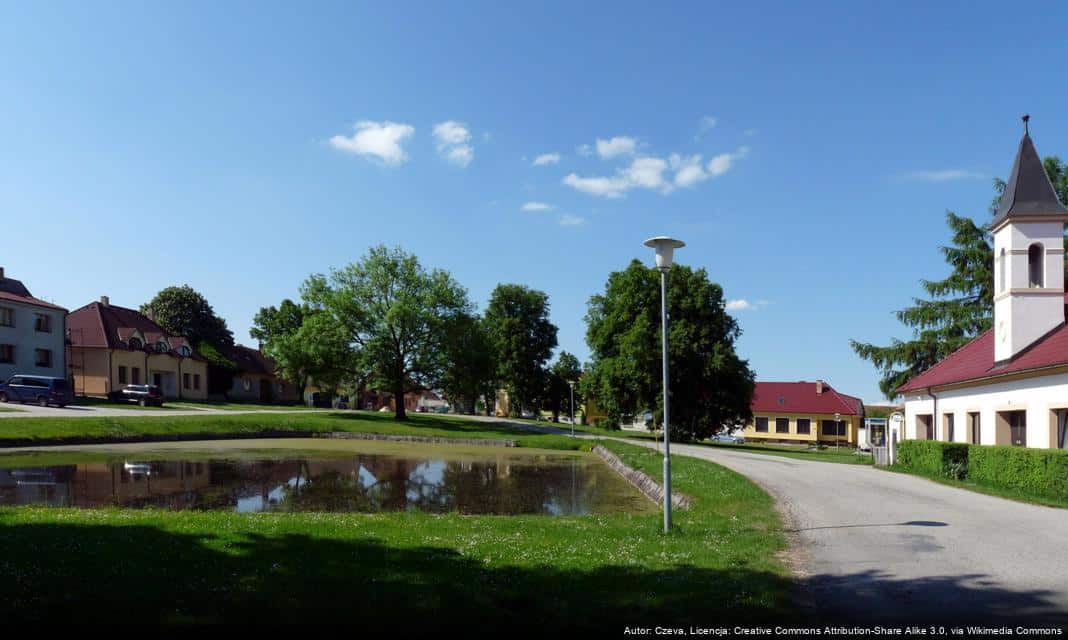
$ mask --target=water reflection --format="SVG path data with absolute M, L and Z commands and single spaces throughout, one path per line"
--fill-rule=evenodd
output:
M 0 469 L 0 506 L 33 504 L 75 507 L 121 506 L 195 510 L 368 512 L 385 511 L 420 511 L 437 513 L 574 515 L 628 511 L 650 511 L 652 505 L 598 460 L 589 457 L 504 455 L 479 458 L 418 458 L 376 454 L 359 454 L 350 457 L 312 456 L 289 459 L 226 459 L 128 460 L 28 468 Z

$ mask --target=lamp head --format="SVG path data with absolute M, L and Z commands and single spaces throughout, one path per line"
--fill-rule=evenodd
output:
M 657 268 L 663 271 L 669 270 L 673 261 L 673 255 L 674 249 L 680 248 L 686 246 L 683 241 L 666 236 L 659 236 L 648 239 L 644 243 L 645 246 L 654 248 L 656 256 L 656 264 Z

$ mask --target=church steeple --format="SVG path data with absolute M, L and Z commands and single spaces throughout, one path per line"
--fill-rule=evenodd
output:
M 1007 362 L 1065 321 L 1064 298 L 1064 226 L 1068 219 L 1068 209 L 1059 201 L 1027 130 L 1028 117 L 1024 116 L 1025 129 L 1008 183 L 1002 196 L 992 229 L 995 253 L 995 293 L 994 297 L 995 363 Z
M 1029 135 L 1028 126 L 1029 116 L 1025 115 L 1023 119 L 1025 131 L 1020 143 L 1011 174 L 1001 198 L 993 225 L 995 229 L 1005 222 L 1008 218 L 1016 216 L 1044 216 L 1063 217 L 1068 216 L 1068 209 L 1060 202 L 1043 166 L 1041 159 Z

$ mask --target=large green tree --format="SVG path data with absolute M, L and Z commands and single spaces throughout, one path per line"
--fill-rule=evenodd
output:
M 994 255 L 990 221 L 981 224 L 947 210 L 946 218 L 951 234 L 951 244 L 939 248 L 951 270 L 949 275 L 941 280 L 922 280 L 921 285 L 929 298 L 914 298 L 912 305 L 896 312 L 897 319 L 913 332 L 910 340 L 894 339 L 886 346 L 851 340 L 850 345 L 859 356 L 872 362 L 880 372 L 880 388 L 887 398 L 894 399 L 899 387 L 913 377 L 923 372 L 992 326 L 994 282 Z M 1061 201 L 1068 201 L 1068 167 L 1057 155 L 1044 158 L 1043 165 Z M 990 207 L 990 216 L 996 211 L 1005 183 L 999 179 L 994 180 L 995 195 Z
M 181 286 L 171 286 L 161 290 L 148 302 L 141 306 L 140 311 L 171 335 L 185 336 L 189 340 L 196 352 L 208 361 L 208 391 L 212 394 L 224 394 L 230 389 L 233 376 L 238 368 L 228 354 L 234 343 L 233 335 L 223 318 L 219 317 L 204 296 L 186 284 Z
M 499 284 L 492 293 L 485 314 L 485 320 L 491 343 L 496 355 L 498 378 L 508 391 L 510 408 L 513 415 L 520 415 L 523 409 L 536 409 L 545 392 L 547 376 L 546 364 L 557 344 L 557 327 L 549 320 L 549 301 L 546 293 L 519 284 Z
M 726 312 L 722 288 L 709 280 L 706 271 L 675 264 L 668 274 L 669 349 L 671 416 L 671 436 L 679 440 L 694 440 L 708 437 L 722 429 L 734 427 L 748 421 L 755 374 L 735 350 L 735 343 L 741 332 L 735 320 Z M 625 416 L 655 409 L 657 423 L 662 421 L 660 273 L 634 259 L 625 270 L 610 274 L 604 292 L 590 298 L 587 316 L 587 340 L 593 358 L 581 386 L 605 410 L 614 426 Z
M 406 419 L 404 396 L 406 392 L 438 387 L 444 374 L 449 329 L 459 316 L 472 313 L 466 291 L 445 270 L 424 270 L 415 257 L 398 248 L 392 249 L 377 245 L 359 261 L 325 275 L 312 275 L 302 286 L 302 297 L 312 308 L 328 314 L 344 328 L 348 342 L 357 350 L 360 369 L 367 372 L 378 388 L 389 390 L 394 396 L 396 420 Z
M 204 296 L 188 285 L 168 287 L 158 292 L 154 298 L 141 306 L 140 311 L 151 318 L 166 331 L 174 335 L 186 336 L 193 343 L 206 342 L 217 347 L 233 346 L 233 334 L 228 328 L 225 320 L 217 315 Z
M 249 332 L 251 337 L 262 343 L 267 344 L 282 336 L 290 335 L 299 330 L 309 310 L 306 305 L 296 303 L 287 298 L 282 301 L 278 306 L 262 307 L 257 313 L 253 320 L 253 325 Z
M 548 386 L 546 396 L 546 407 L 552 412 L 553 422 L 559 422 L 560 413 L 571 416 L 571 384 L 579 384 L 582 373 L 582 367 L 577 357 L 566 351 L 561 351 L 556 360 L 549 369 L 548 376 Z M 581 404 L 581 389 L 575 388 L 575 406 Z
M 281 377 L 294 383 L 299 389 L 299 397 L 303 400 L 308 385 L 313 381 L 325 387 L 335 386 L 347 376 L 352 376 L 357 366 L 356 355 L 344 326 L 328 313 L 319 311 L 302 313 L 301 324 L 293 329 L 273 333 L 264 344 L 264 352 L 275 361 L 278 373 Z
M 464 313 L 460 315 L 447 327 L 450 335 L 446 347 L 446 360 L 441 386 L 450 402 L 458 406 L 464 413 L 475 414 L 477 402 L 481 399 L 488 414 L 493 402 L 496 386 L 497 364 L 485 323 L 479 316 Z

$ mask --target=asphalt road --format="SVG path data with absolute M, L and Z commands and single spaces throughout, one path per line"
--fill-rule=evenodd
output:
M 845 620 L 869 624 L 1000 623 L 1015 625 L 1068 624 L 1068 511 L 1015 502 L 942 485 L 920 478 L 864 466 L 809 461 L 698 446 L 674 445 L 671 452 L 710 460 L 749 477 L 770 492 L 780 504 L 796 543 L 791 559 L 802 578 L 802 601 L 821 620 Z

